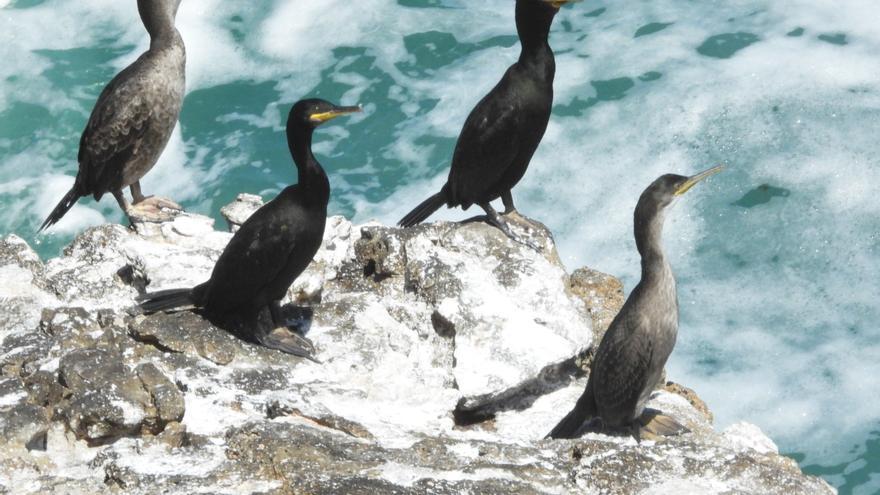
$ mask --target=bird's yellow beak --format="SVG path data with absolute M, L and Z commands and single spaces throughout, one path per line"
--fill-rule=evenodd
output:
M 544 2 L 549 4 L 553 7 L 557 9 L 561 8 L 564 5 L 569 3 L 573 3 L 581 1 L 582 0 L 543 0 Z
M 326 112 L 316 113 L 309 115 L 309 120 L 315 123 L 323 123 L 340 116 L 361 112 L 362 108 L 359 104 L 358 106 L 338 107 Z
M 675 196 L 679 196 L 684 194 L 700 181 L 718 173 L 724 169 L 724 165 L 719 165 L 699 173 L 691 177 L 674 192 Z

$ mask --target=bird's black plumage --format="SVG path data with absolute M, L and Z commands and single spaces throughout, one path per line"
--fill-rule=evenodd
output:
M 60 220 L 79 198 L 91 195 L 98 201 L 106 193 L 112 193 L 125 213 L 130 214 L 129 207 L 121 190 L 130 186 L 134 203 L 138 204 L 146 199 L 141 192 L 139 180 L 153 167 L 164 149 L 177 122 L 185 90 L 185 49 L 181 36 L 173 25 L 180 0 L 138 0 L 138 9 L 144 25 L 151 37 L 150 49 L 115 76 L 102 91 L 81 136 L 78 155 L 79 169 L 73 186 L 46 219 L 39 230 L 45 229 Z
M 662 248 L 661 237 L 665 210 L 677 196 L 684 193 L 700 180 L 719 171 L 720 166 L 691 177 L 668 174 L 657 179 L 642 193 L 634 213 L 634 227 L 636 243 L 642 261 L 642 277 L 609 327 L 597 349 L 591 368 L 587 386 L 574 408 L 547 436 L 554 438 L 572 438 L 579 435 L 588 420 L 599 417 L 602 427 L 612 429 L 633 428 L 637 436 L 640 428 L 635 422 L 642 416 L 647 401 L 659 380 L 664 366 L 675 345 L 678 325 L 678 306 L 674 276 Z M 667 422 L 672 432 L 676 430 L 674 422 Z
M 325 101 L 312 99 L 297 102 L 290 112 L 287 124 L 287 138 L 290 151 L 298 169 L 299 183 L 285 188 L 278 196 L 263 206 L 244 222 L 221 254 L 208 281 L 193 288 L 158 292 L 141 297 L 141 306 L 147 313 L 189 305 L 197 306 L 208 317 L 221 320 L 226 316 L 250 316 L 269 306 L 276 325 L 283 326 L 278 310 L 278 305 L 292 283 L 308 266 L 321 244 L 326 221 L 330 189 L 327 175 L 312 153 L 311 148 L 313 131 L 320 124 L 337 116 L 359 111 L 359 107 L 339 107 Z M 302 355 L 305 351 L 296 344 L 284 344 L 263 333 L 244 333 L 243 337 L 286 352 Z
M 552 108 L 555 61 L 548 40 L 549 30 L 559 7 L 568 1 L 528 0 L 516 0 L 516 24 L 522 47 L 520 58 L 506 72 L 499 83 L 477 104 L 466 120 L 456 145 L 447 182 L 438 193 L 430 197 L 399 221 L 399 226 L 409 227 L 422 222 L 443 205 L 450 207 L 460 206 L 465 210 L 475 203 L 485 210 L 491 222 L 513 237 L 506 225 L 489 203 L 501 196 L 507 214 L 515 210 L 510 191 L 523 176 L 546 130 Z

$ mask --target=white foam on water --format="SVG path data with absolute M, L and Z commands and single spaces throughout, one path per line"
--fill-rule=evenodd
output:
M 863 39 L 854 37 L 847 22 L 836 24 L 823 17 L 827 4 L 805 17 L 806 3 L 793 22 L 784 17 L 786 11 L 757 15 L 752 29 L 726 24 L 728 16 L 670 8 L 660 20 L 677 23 L 657 35 L 652 65 L 646 65 L 643 52 L 631 62 L 618 43 L 623 37 L 598 33 L 587 41 L 597 43 L 599 55 L 591 50 L 592 79 L 633 76 L 650 69 L 664 73 L 649 89 L 637 83 L 626 98 L 612 104 L 600 103 L 584 117 L 555 119 L 563 130 L 551 129 L 519 191 L 561 238 L 563 255 L 623 275 L 630 289 L 639 275 L 632 239 L 631 210 L 641 189 L 663 171 L 689 173 L 724 160 L 730 170 L 693 190 L 668 216 L 665 244 L 678 275 L 683 321 L 678 348 L 670 361 L 671 378 L 695 386 L 714 409 L 722 426 L 742 417 L 763 425 L 790 450 L 808 451 L 811 461 L 831 462 L 877 423 L 877 395 L 866 390 L 867 377 L 874 376 L 876 345 L 877 288 L 876 203 L 870 196 L 878 184 L 876 131 L 865 126 L 878 116 L 876 33 L 852 25 Z M 744 30 L 765 38 L 724 61 L 701 56 L 693 50 L 709 35 Z M 764 182 L 791 190 L 791 196 L 749 209 L 728 206 Z M 855 39 L 844 48 L 817 40 L 816 35 L 844 30 Z M 607 23 L 623 23 L 627 16 L 609 7 Z M 788 38 L 783 34 L 801 25 L 807 28 L 803 38 Z M 723 255 L 742 257 L 745 267 L 732 266 Z M 561 186 L 581 179 L 583 188 Z M 710 367 L 698 365 L 704 359 L 718 360 Z M 543 197 L 567 206 L 555 209 Z
M 693 386 L 709 403 L 723 427 L 741 419 L 759 424 L 787 451 L 808 452 L 808 462 L 833 463 L 878 423 L 877 367 L 878 231 L 876 191 L 880 181 L 876 124 L 880 110 L 880 33 L 876 30 L 877 8 L 873 0 L 814 0 L 687 3 L 662 0 L 632 4 L 580 3 L 561 10 L 550 38 L 557 55 L 556 112 L 526 176 L 513 193 L 520 211 L 549 225 L 570 268 L 586 264 L 623 277 L 628 290 L 637 282 L 639 263 L 632 236 L 632 210 L 642 189 L 663 172 L 692 173 L 723 161 L 729 169 L 682 198 L 668 216 L 664 243 L 679 280 L 682 320 L 679 344 L 670 361 L 670 378 Z M 316 90 L 340 86 L 343 102 L 367 104 L 366 114 L 322 131 L 315 150 L 347 174 L 333 175 L 334 201 L 348 201 L 358 221 L 374 217 L 391 224 L 444 184 L 449 150 L 468 113 L 518 56 L 518 46 L 466 50 L 419 75 L 401 68 L 417 64 L 404 37 L 429 30 L 452 34 L 461 46 L 515 34 L 511 0 L 446 1 L 443 8 L 410 8 L 384 0 L 311 0 L 272 3 L 206 0 L 182 3 L 177 23 L 188 47 L 187 87 L 190 92 L 238 81 L 271 82 L 281 101 L 222 117 L 242 125 L 231 136 L 203 139 L 178 129 L 157 167 L 145 179 L 145 192 L 200 202 L 199 208 L 217 210 L 211 199 L 234 169 L 255 165 L 255 158 L 239 144 L 255 129 L 272 129 L 284 147 L 282 127 L 289 103 Z M 82 87 L 56 88 L 43 74 L 53 63 L 32 50 L 108 46 L 133 48 L 108 64 L 118 70 L 144 50 L 148 41 L 131 2 L 91 0 L 80 2 L 49 1 L 29 9 L 4 8 L 0 26 L 0 114 L 16 101 L 40 105 L 55 116 L 71 111 L 83 114 L 76 133 L 61 136 L 46 128 L 35 135 L 33 144 L 15 156 L 0 155 L 0 230 L 8 232 L 25 217 L 37 226 L 69 187 L 75 172 L 76 141 L 92 105 Z M 57 227 L 60 235 L 71 235 L 87 225 L 122 218 L 111 197 L 98 204 L 83 199 Z M 696 50 L 710 35 L 751 32 L 761 39 L 724 60 L 701 55 Z M 629 77 L 634 85 L 614 99 L 573 112 L 598 94 L 590 81 L 604 81 Z M 748 209 L 730 205 L 765 183 L 789 192 Z M 267 177 L 260 193 L 277 192 L 291 176 L 288 162 L 279 164 L 285 175 L 272 176 L 268 166 L 256 164 Z M 370 129 L 391 127 L 388 142 L 363 141 L 350 127 L 358 122 Z M 634 38 L 635 31 L 649 22 L 673 23 L 657 33 Z M 464 219 L 481 212 L 439 211 L 432 219 Z M 363 163 L 347 158 L 347 153 L 370 146 Z M 364 55 L 337 56 L 339 47 L 364 49 Z M 818 39 L 845 33 L 846 46 Z M 369 57 L 369 75 L 350 66 Z M 382 117 L 399 110 L 408 119 L 388 122 Z M 359 184 L 350 176 L 358 172 L 376 175 Z M 651 71 L 661 78 L 644 82 L 637 77 Z M 221 160 L 208 157 L 217 147 L 225 150 Z M 397 178 L 392 191 L 382 185 L 391 176 Z M 800 37 L 786 36 L 796 28 L 805 30 Z
M 877 315 L 877 203 L 872 196 L 880 183 L 875 123 L 880 109 L 877 50 L 880 38 L 865 20 L 876 7 L 867 2 L 847 2 L 847 8 L 828 2 L 768 7 L 764 2 L 686 8 L 666 2 L 642 7 L 610 7 L 589 29 L 586 40 L 555 31 L 551 40 L 558 53 L 557 106 L 596 95 L 588 81 L 630 77 L 635 84 L 620 101 L 601 102 L 577 116 L 555 116 L 526 176 L 514 194 L 521 211 L 539 218 L 556 232 L 564 259 L 573 267 L 585 263 L 622 276 L 630 290 L 638 277 L 639 264 L 632 237 L 632 210 L 642 189 L 663 172 L 691 173 L 723 161 L 730 169 L 683 198 L 669 215 L 665 243 L 680 281 L 683 322 L 679 346 L 670 364 L 672 378 L 696 387 L 712 406 L 722 427 L 742 417 L 763 425 L 790 450 L 808 452 L 810 461 L 832 462 L 877 423 L 877 400 L 869 388 L 877 353 L 875 321 Z M 394 221 L 444 183 L 446 171 L 400 189 L 378 206 L 357 205 L 385 222 Z M 711 35 L 741 31 L 756 33 L 761 39 L 725 60 L 698 55 L 696 48 Z M 729 205 L 763 183 L 791 190 L 790 196 L 748 209 Z M 474 88 L 501 75 L 490 67 L 458 73 L 443 84 L 463 91 L 465 77 Z M 646 22 L 675 22 L 670 28 L 648 37 L 631 37 Z M 851 43 L 842 47 L 818 39 L 819 35 L 846 32 Z M 435 122 L 411 124 L 408 133 L 415 136 L 443 127 Z M 410 143 L 397 143 L 404 161 L 423 158 Z M 748 267 L 725 266 L 724 254 L 748 259 Z M 464 118 L 460 112 L 449 126 L 441 134 L 453 137 Z M 658 81 L 641 82 L 636 77 L 652 70 L 663 74 Z M 765 247 L 776 245 L 781 259 L 778 267 Z M 806 28 L 803 37 L 785 36 L 799 26 Z M 708 367 L 698 364 L 707 358 L 718 361 Z M 723 350 L 714 357 L 708 343 Z M 466 113 L 471 106 L 456 102 Z

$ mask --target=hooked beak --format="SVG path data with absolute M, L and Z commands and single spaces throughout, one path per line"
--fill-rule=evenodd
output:
M 565 5 L 565 4 L 578 2 L 582 0 L 541 0 L 548 4 L 550 4 L 553 8 L 558 9 Z
M 679 196 L 684 194 L 699 182 L 707 178 L 720 172 L 724 169 L 724 165 L 719 165 L 692 176 L 675 191 L 675 196 Z
M 310 121 L 314 123 L 321 124 L 340 116 L 347 115 L 354 113 L 362 112 L 362 106 L 359 105 L 355 106 L 338 107 L 326 112 L 316 113 L 309 116 Z

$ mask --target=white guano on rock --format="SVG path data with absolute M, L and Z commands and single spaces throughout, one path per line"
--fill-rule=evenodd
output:
M 571 493 L 621 494 L 701 492 L 775 494 L 834 493 L 822 480 L 803 475 L 792 460 L 778 455 L 772 442 L 755 427 L 743 423 L 716 434 L 705 411 L 694 407 L 694 395 L 659 390 L 650 404 L 691 427 L 692 433 L 655 442 L 592 434 L 575 441 L 543 440 L 545 434 L 572 405 L 586 384 L 582 369 L 601 330 L 622 300 L 617 280 L 585 269 L 570 277 L 556 255 L 551 234 L 538 223 L 530 229 L 543 253 L 512 242 L 494 228 L 480 223 L 435 223 L 404 230 L 373 224 L 356 226 L 341 217 L 329 217 L 323 246 L 308 269 L 290 288 L 283 310 L 291 325 L 313 341 L 322 365 L 249 344 L 217 328 L 190 311 L 144 316 L 135 309 L 134 298 L 143 291 L 192 286 L 205 281 L 231 234 L 213 230 L 211 218 L 185 213 L 164 224 L 138 224 L 136 233 L 115 224 L 86 230 L 59 257 L 43 263 L 23 240 L 11 236 L 0 240 L 0 302 L 4 316 L 0 324 L 0 473 L 0 492 L 93 494 L 286 493 L 452 494 Z M 242 222 L 260 203 L 252 197 L 237 202 L 231 224 Z

